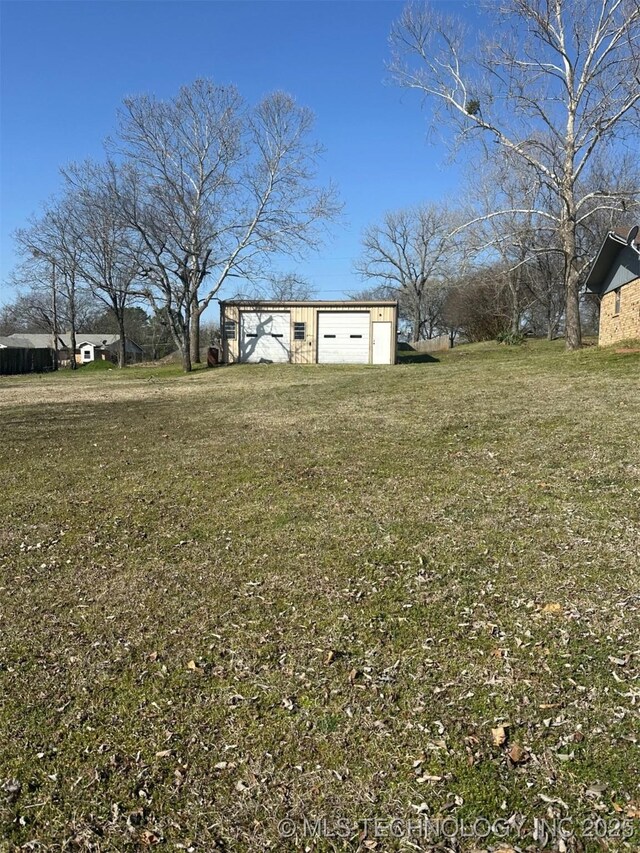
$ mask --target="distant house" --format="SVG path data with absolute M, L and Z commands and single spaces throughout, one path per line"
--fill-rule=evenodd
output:
M 96 360 L 108 360 L 117 363 L 120 337 L 116 334 L 76 334 L 75 361 L 79 364 L 86 364 Z M 53 347 L 52 335 L 40 333 L 18 333 L 0 338 L 0 347 L 34 348 Z M 132 340 L 127 339 L 125 343 L 127 361 L 132 362 L 142 361 L 143 349 Z M 58 344 L 60 362 L 69 361 L 71 344 L 68 333 L 64 333 L 58 336 Z
M 599 345 L 605 346 L 622 340 L 640 338 L 640 230 L 636 227 L 629 232 L 611 231 L 607 235 L 586 280 L 587 291 L 598 296 L 600 301 Z

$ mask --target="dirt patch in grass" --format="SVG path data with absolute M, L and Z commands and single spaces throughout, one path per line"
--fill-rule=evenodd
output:
M 638 850 L 640 692 L 640 452 L 640 358 L 593 350 L 565 356 L 560 345 L 527 344 L 520 348 L 468 347 L 439 355 L 439 363 L 382 367 L 245 366 L 181 376 L 173 367 L 77 377 L 50 376 L 0 382 L 3 419 L 0 551 L 0 837 L 8 850 L 121 850 L 153 847 L 196 850 L 393 849 L 497 849 L 502 839 L 462 836 L 485 818 L 514 849 L 537 849 L 536 821 L 566 819 L 582 840 L 564 839 L 567 850 Z M 439 837 L 410 836 L 426 815 Z M 400 818 L 406 837 L 397 839 L 383 822 Z

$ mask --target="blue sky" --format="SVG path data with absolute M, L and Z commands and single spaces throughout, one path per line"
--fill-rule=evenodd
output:
M 447 149 L 427 139 L 428 119 L 416 96 L 384 83 L 390 25 L 401 14 L 401 2 L 334 2 L 327 0 L 240 2 L 98 2 L 53 2 L 2 2 L 1 41 L 1 137 L 0 304 L 15 295 L 5 282 L 16 260 L 10 235 L 60 187 L 58 168 L 69 161 L 102 156 L 102 140 L 113 130 L 117 108 L 124 96 L 149 91 L 166 98 L 199 76 L 208 76 L 220 83 L 234 83 L 246 99 L 254 101 L 275 88 L 288 91 L 317 114 L 316 136 L 326 148 L 321 178 L 334 180 L 345 206 L 344 219 L 321 251 L 302 263 L 285 262 L 282 267 L 305 276 L 316 286 L 321 297 L 337 298 L 364 285 L 352 271 L 363 229 L 390 209 L 454 195 L 460 180 L 458 169 L 447 162 Z M 442 3 L 464 12 L 463 4 Z

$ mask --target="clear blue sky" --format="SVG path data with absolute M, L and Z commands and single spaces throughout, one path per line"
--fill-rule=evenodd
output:
M 345 206 L 345 218 L 323 250 L 302 264 L 284 263 L 283 267 L 306 276 L 325 298 L 336 298 L 364 285 L 352 271 L 363 229 L 389 209 L 440 198 L 457 191 L 459 170 L 447 164 L 447 149 L 427 140 L 427 118 L 416 96 L 384 83 L 390 25 L 401 14 L 401 2 L 332 2 L 328 0 L 241 2 L 90 2 L 2 2 L 0 304 L 15 295 L 5 282 L 16 260 L 10 235 L 60 187 L 58 168 L 69 161 L 102 156 L 102 141 L 113 129 L 116 109 L 126 95 L 149 91 L 166 98 L 199 76 L 208 76 L 220 83 L 234 83 L 250 102 L 275 89 L 285 89 L 317 114 L 316 136 L 326 147 L 321 178 L 335 180 Z M 445 3 L 468 15 L 474 15 L 460 4 Z

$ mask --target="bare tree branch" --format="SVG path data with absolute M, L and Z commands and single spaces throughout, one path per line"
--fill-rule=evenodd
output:
M 568 348 L 580 346 L 579 292 L 580 270 L 578 227 L 603 207 L 589 204 L 595 198 L 614 200 L 623 196 L 608 196 L 606 187 L 583 194 L 598 155 L 637 130 L 640 123 L 640 2 L 633 0 L 506 0 L 494 9 L 496 38 L 475 46 L 459 21 L 443 18 L 431 3 L 409 4 L 391 33 L 393 55 L 390 67 L 393 79 L 400 85 L 418 90 L 437 108 L 439 104 L 462 140 L 473 140 L 484 134 L 534 175 L 555 199 L 543 214 L 557 221 L 557 242 L 564 254 L 565 322 Z

